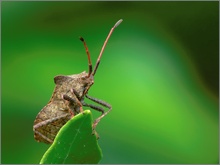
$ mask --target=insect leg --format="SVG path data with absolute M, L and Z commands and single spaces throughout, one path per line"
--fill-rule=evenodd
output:
M 82 101 L 82 105 L 88 107 L 89 107 L 95 110 L 102 112 L 103 115 L 104 113 L 104 109 L 101 107 L 95 105 L 84 103 L 86 102 Z M 98 139 L 99 139 L 99 135 L 98 134 L 94 128 L 93 126 L 93 129 L 92 134 L 96 136 L 97 138 Z
M 104 113 L 104 109 L 101 107 L 90 104 L 89 104 L 82 102 L 82 105 L 88 107 L 89 107 L 102 113 L 103 115 Z
M 64 118 L 68 116 L 68 114 L 63 115 L 59 116 L 53 118 L 42 121 L 36 124 L 35 124 L 33 128 L 34 128 L 34 130 L 40 127 L 51 123 L 57 120 L 58 119 Z
M 76 96 L 76 99 L 73 98 L 68 96 L 69 95 L 63 95 L 63 99 L 68 101 L 72 103 L 77 103 L 78 104 L 80 108 L 80 112 L 83 112 L 82 105 L 78 98 Z
M 77 93 L 75 89 L 72 88 L 72 91 L 79 100 L 80 98 L 80 97 L 78 93 Z
M 95 98 L 92 97 L 87 95 L 88 94 L 84 95 L 87 96 L 85 97 L 93 101 L 106 107 L 110 109 L 112 109 L 111 105 L 108 103 L 102 100 Z
M 42 141 L 46 143 L 53 143 L 53 140 L 52 140 L 46 136 L 44 135 L 40 132 L 39 133 L 40 129 L 42 132 L 42 127 L 43 127 L 47 126 L 55 121 L 59 120 L 60 119 L 65 118 L 69 115 L 67 114 L 64 115 L 55 117 L 54 118 L 45 120 L 38 123 L 33 126 L 33 130 L 35 134 L 35 136 L 34 134 L 36 140 L 38 141 Z
M 110 110 L 106 111 L 108 112 L 102 113 L 102 115 L 95 120 L 93 124 L 93 129 L 95 129 L 95 128 L 102 118 L 108 114 L 112 109 L 111 105 L 101 100 L 91 97 L 86 94 L 85 96 L 89 99 L 93 101 L 106 107 Z
M 44 142 L 49 143 L 53 143 L 53 141 L 45 136 L 41 133 L 36 130 L 34 130 L 35 135 L 33 136 L 36 136 L 36 134 L 45 140 L 47 140 Z

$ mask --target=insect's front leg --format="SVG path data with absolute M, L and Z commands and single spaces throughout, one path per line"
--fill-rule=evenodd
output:
M 84 112 L 83 111 L 82 105 L 83 106 L 79 99 L 78 100 L 78 95 L 75 94 L 75 90 L 71 90 L 71 91 L 75 96 L 76 97 L 71 97 L 66 94 L 62 95 L 62 98 L 67 101 L 71 103 L 69 104 L 76 105 L 79 107 L 80 111 L 80 112 Z
M 110 104 L 105 102 L 105 101 L 100 100 L 96 98 L 94 98 L 90 96 L 89 97 L 86 93 L 85 97 L 86 95 L 86 99 L 87 98 L 99 104 L 103 105 L 103 106 L 108 108 L 109 110 L 105 112 L 104 111 L 101 107 L 96 106 L 89 104 L 87 104 L 91 106 L 90 107 L 94 109 L 102 112 L 102 115 L 95 120 L 93 124 L 93 129 L 95 129 L 95 128 L 101 119 L 109 113 L 112 109 L 111 105 Z M 96 108 L 93 108 L 94 107 Z

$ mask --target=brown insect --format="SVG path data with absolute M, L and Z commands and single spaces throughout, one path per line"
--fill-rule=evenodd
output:
M 114 29 L 122 22 L 121 18 L 112 28 L 109 33 L 104 43 L 100 53 L 97 60 L 94 70 L 92 69 L 92 65 L 89 52 L 86 43 L 82 37 L 79 38 L 83 43 L 88 57 L 89 73 L 83 72 L 79 74 L 69 75 L 67 76 L 63 75 L 59 75 L 53 78 L 56 85 L 55 89 L 49 102 L 38 114 L 34 122 L 33 130 L 34 132 L 34 138 L 39 142 L 44 142 L 49 144 L 52 143 L 58 132 L 63 125 L 75 115 L 83 112 L 82 106 L 89 107 L 102 113 L 101 116 L 96 119 L 93 124 L 93 130 L 102 118 L 110 112 L 112 108 L 111 105 L 101 100 L 91 97 L 87 95 L 88 91 L 94 82 L 94 76 L 99 65 L 105 47 Z M 103 108 L 99 106 L 88 104 L 84 102 L 84 97 L 85 97 L 109 109 L 105 112 Z

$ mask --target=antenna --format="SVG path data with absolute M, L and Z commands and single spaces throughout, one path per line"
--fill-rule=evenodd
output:
M 80 39 L 83 43 L 86 50 L 86 51 L 88 58 L 89 70 L 88 77 L 91 75 L 92 71 L 92 65 L 89 51 L 85 41 L 81 36 Z
M 101 58 L 107 43 L 110 37 L 114 30 L 123 20 L 121 18 L 120 20 L 116 22 L 116 23 L 111 29 L 102 47 L 101 51 L 99 55 L 94 69 L 92 73 L 93 77 L 94 76 L 99 65 L 100 61 Z M 88 54 L 89 58 L 90 60 L 90 57 Z M 85 43 L 84 44 L 85 46 Z M 91 61 L 90 62 L 91 64 Z

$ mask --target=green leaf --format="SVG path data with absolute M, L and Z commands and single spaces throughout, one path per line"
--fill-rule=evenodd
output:
M 81 113 L 75 116 L 70 120 L 61 128 L 56 137 L 53 143 L 43 156 L 40 162 L 40 164 L 94 164 L 98 163 L 101 159 L 102 157 L 102 153 L 100 148 L 98 144 L 96 136 L 92 134 L 92 116 L 90 110 L 85 110 L 84 113 Z

